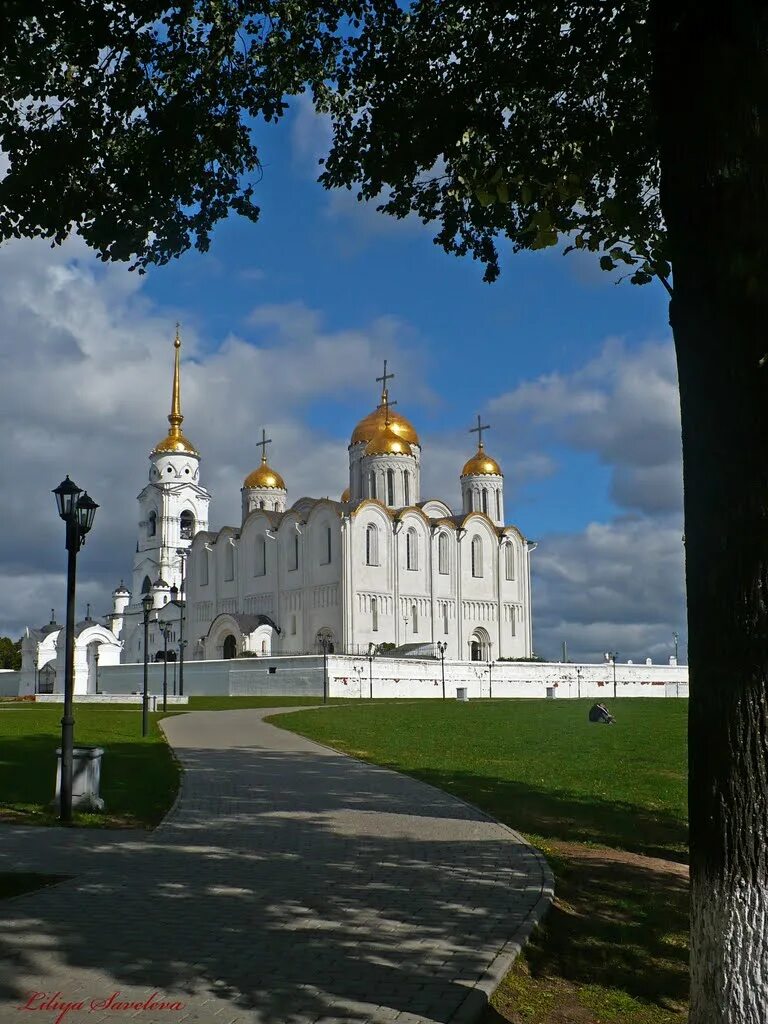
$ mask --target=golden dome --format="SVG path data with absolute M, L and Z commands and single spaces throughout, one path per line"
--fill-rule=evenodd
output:
M 486 453 L 482 442 L 481 442 L 476 453 L 471 459 L 467 461 L 462 470 L 461 477 L 477 475 L 493 475 L 504 476 L 498 463 Z
M 365 456 L 394 455 L 412 456 L 410 445 L 402 436 L 395 432 L 391 424 L 385 424 L 383 428 L 376 433 L 367 444 L 364 452 Z
M 198 452 L 187 438 L 182 434 L 181 427 L 184 418 L 181 413 L 180 392 L 180 350 L 181 344 L 179 332 L 179 325 L 177 324 L 176 335 L 174 341 L 175 354 L 174 359 L 174 373 L 173 378 L 171 412 L 168 418 L 170 424 L 167 436 L 160 441 L 153 449 L 151 454 L 164 453 L 184 453 L 199 456 Z
M 341 495 L 341 502 L 345 503 L 350 501 L 350 490 L 347 486 L 344 490 Z
M 394 411 L 388 403 L 384 402 L 360 421 L 354 429 L 351 440 L 351 444 L 368 443 L 381 431 L 387 426 L 387 418 L 389 418 L 388 428 L 400 438 L 410 444 L 420 444 L 418 435 L 411 423 L 403 416 Z
M 246 477 L 243 485 L 245 489 L 260 488 L 286 490 L 286 486 L 282 477 L 268 466 L 265 456 L 262 456 L 262 461 L 260 466 Z

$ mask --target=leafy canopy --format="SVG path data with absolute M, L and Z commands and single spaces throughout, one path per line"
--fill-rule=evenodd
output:
M 260 169 L 258 123 L 283 117 L 290 98 L 310 88 L 318 109 L 332 117 L 333 144 L 319 180 L 328 187 L 355 187 L 361 199 L 377 199 L 382 210 L 399 218 L 413 212 L 436 227 L 436 242 L 451 253 L 470 254 L 484 264 L 487 281 L 498 276 L 497 238 L 506 236 L 514 250 L 543 248 L 568 235 L 570 246 L 597 252 L 604 270 L 626 263 L 636 284 L 670 275 L 658 197 L 659 170 L 649 87 L 651 67 L 646 0 L 607 2 L 418 0 L 404 7 L 390 0 L 327 3 L 195 0 L 171 6 L 151 0 L 103 4 L 100 0 L 20 0 L 5 5 L 0 23 L 0 141 L 10 167 L 0 186 L 0 238 L 41 235 L 60 243 L 74 229 L 105 259 L 132 260 L 137 267 L 166 262 L 191 246 L 207 250 L 213 226 L 232 211 L 256 221 L 255 187 Z

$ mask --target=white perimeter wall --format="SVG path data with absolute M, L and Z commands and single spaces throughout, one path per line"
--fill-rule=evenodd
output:
M 611 664 L 583 665 L 552 663 L 494 663 L 490 672 L 486 663 L 445 661 L 445 696 L 455 700 L 457 687 L 466 687 L 469 698 L 570 698 L 583 697 L 609 700 L 614 698 L 613 669 Z M 283 657 L 187 662 L 184 667 L 184 695 L 226 695 L 323 696 L 323 656 Z M 373 680 L 373 698 L 442 698 L 441 662 L 430 660 L 377 658 L 371 663 L 364 657 L 328 656 L 329 696 L 368 699 Z M 688 697 L 688 666 L 616 664 L 616 697 Z M 143 664 L 107 666 L 100 670 L 101 692 L 113 694 L 139 692 L 143 686 Z M 162 693 L 163 664 L 149 664 L 149 692 Z M 173 666 L 168 664 L 168 693 L 172 694 Z

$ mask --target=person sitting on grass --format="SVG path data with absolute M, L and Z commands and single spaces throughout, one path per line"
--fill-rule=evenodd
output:
M 615 724 L 615 719 L 603 704 L 597 703 L 590 708 L 589 715 L 589 721 L 606 724 Z

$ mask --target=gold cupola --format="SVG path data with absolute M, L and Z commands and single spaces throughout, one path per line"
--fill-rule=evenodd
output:
M 154 448 L 151 454 L 170 453 L 183 453 L 199 457 L 199 453 L 181 431 L 181 425 L 184 418 L 181 413 L 180 390 L 180 351 L 181 343 L 178 323 L 174 343 L 174 369 L 172 391 L 171 411 L 168 418 L 170 424 L 167 436 L 160 441 Z
M 249 474 L 244 481 L 244 488 L 249 489 L 260 488 L 282 490 L 286 490 L 285 482 L 279 473 L 275 471 L 268 465 L 265 454 L 263 454 L 260 466 Z
M 408 444 L 420 445 L 419 437 L 413 426 L 406 418 L 395 411 L 390 403 L 387 383 L 389 379 L 393 379 L 394 374 L 387 374 L 387 361 L 384 361 L 384 376 L 377 378 L 377 382 L 382 382 L 382 391 L 380 404 L 357 424 L 352 434 L 351 441 L 352 446 L 362 443 L 368 443 L 375 439 L 378 434 L 388 429 L 395 435 Z
M 366 457 L 388 455 L 413 456 L 409 442 L 393 430 L 392 423 L 385 422 L 384 427 L 375 434 L 367 444 L 364 453 Z
M 461 473 L 461 477 L 484 475 L 488 475 L 503 476 L 500 466 L 494 459 L 487 454 L 484 448 L 484 443 L 481 441 L 478 446 L 478 449 L 474 456 L 465 463 Z

